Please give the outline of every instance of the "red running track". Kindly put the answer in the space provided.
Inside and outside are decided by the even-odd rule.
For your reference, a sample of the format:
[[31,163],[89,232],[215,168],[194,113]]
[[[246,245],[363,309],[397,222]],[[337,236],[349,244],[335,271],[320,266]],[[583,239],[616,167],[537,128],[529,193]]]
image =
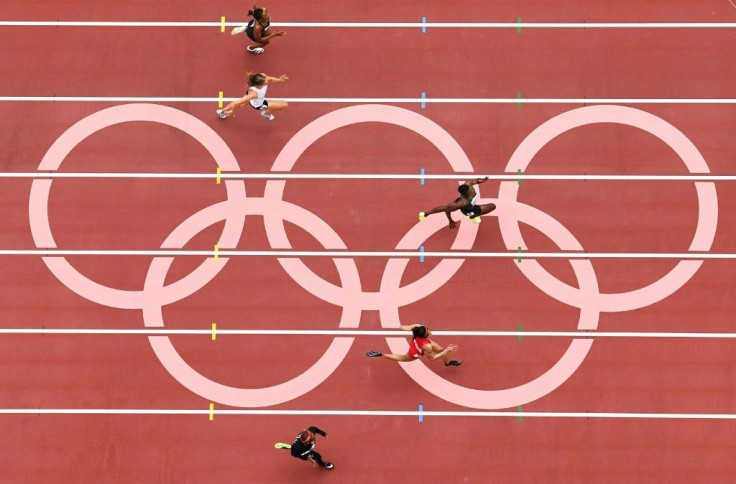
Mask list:
[[[733,30],[473,30],[291,29],[261,57],[243,55],[243,40],[207,28],[141,29],[2,27],[0,95],[115,96],[238,96],[247,70],[289,74],[291,81],[271,88],[273,97],[481,97],[541,97],[734,98]],[[3,415],[0,455],[3,482],[368,482],[425,478],[455,482],[731,482],[734,472],[731,421],[452,417],[396,417],[216,416],[99,416]],[[207,409],[210,401],[182,386],[162,367],[145,336],[3,336],[0,340],[0,408],[140,408]],[[732,342],[722,340],[599,338],[578,370],[559,389],[523,406],[524,411],[576,412],[735,413]],[[687,252],[699,217],[695,187],[690,182],[523,182],[518,199],[553,216],[590,252]],[[225,199],[225,187],[210,180],[54,180],[48,216],[58,248],[155,249],[190,214]],[[511,259],[466,260],[459,272],[429,296],[400,308],[401,322],[423,321],[439,330],[575,330],[580,311],[534,288]],[[212,283],[163,310],[167,327],[203,329],[215,320],[220,328],[336,329],[342,308],[319,299],[292,280],[274,258],[232,259]],[[656,2],[574,7],[559,2],[491,7],[483,2],[432,3],[403,2],[391,8],[359,2],[271,3],[276,21],[483,21],[651,21],[734,22],[736,11],[726,2]],[[415,212],[451,200],[452,181],[287,181],[283,199],[318,215],[351,250],[392,250],[415,223]],[[173,347],[203,376],[233,387],[259,388],[279,384],[304,372],[331,345],[328,337],[176,336]],[[39,257],[4,256],[0,272],[3,328],[142,328],[142,311],[104,307],[73,293],[54,277]],[[429,393],[392,363],[365,359],[366,349],[389,350],[383,337],[358,337],[336,371],[309,393],[267,409],[447,410],[470,410]],[[592,124],[567,132],[543,147],[525,173],[688,174],[674,151],[648,133],[620,125]],[[449,173],[449,166],[438,150],[414,133],[380,122],[343,127],[319,140],[300,157],[293,171],[307,173]],[[162,125],[127,123],[93,134],[69,154],[60,171],[213,172],[215,165],[200,144],[181,132]],[[451,105],[401,106],[436,122],[456,140],[479,173],[502,173],[518,145],[538,126],[578,105]],[[603,313],[597,327],[603,331],[732,332],[733,261],[707,261],[681,289],[663,300],[637,310]],[[532,381],[553,366],[571,343],[565,338],[440,338],[460,345],[461,369],[427,366],[456,384],[482,390],[502,390]],[[219,122],[208,103],[179,103],[170,105],[203,121],[221,136],[245,172],[267,173],[284,145],[306,124],[345,105],[294,104],[271,125],[253,114]],[[68,127],[111,103],[0,103],[3,172],[35,171],[47,150]],[[0,8],[0,18],[43,20],[210,20],[244,18],[244,6],[235,2],[212,5],[190,2],[79,4],[6,2]],[[634,105],[671,123],[697,147],[714,175],[732,175],[734,111],[728,105]],[[0,179],[1,249],[33,249],[28,210],[31,180]],[[626,292],[654,282],[674,267],[675,261],[599,260],[592,262],[601,292]],[[134,291],[143,288],[150,257],[70,258],[81,273],[101,284]],[[324,473],[273,449],[274,441],[289,441],[305,425],[316,425],[330,432],[317,449],[337,467]],[[711,252],[734,252],[734,187],[718,182],[718,225]],[[506,251],[497,217],[488,217],[479,227],[473,251]],[[248,215],[238,249],[268,250],[263,217]],[[379,292],[386,259],[357,259],[363,292]],[[288,223],[285,228],[294,249],[317,250],[323,246],[302,228]],[[521,231],[530,251],[560,250],[544,234],[524,224]],[[186,247],[209,251],[223,229],[221,223],[199,233]],[[337,286],[341,277],[331,260],[306,260],[307,266]],[[543,260],[542,264],[568,285],[578,285],[568,262]],[[444,228],[424,243],[427,250],[449,250],[456,235]],[[401,284],[416,282],[438,264],[410,261]],[[189,273],[200,260],[176,258],[167,283]],[[360,329],[381,329],[382,317],[374,310],[361,313]],[[247,197],[262,197],[266,182],[246,181]],[[485,198],[498,193],[498,181],[482,186]]]

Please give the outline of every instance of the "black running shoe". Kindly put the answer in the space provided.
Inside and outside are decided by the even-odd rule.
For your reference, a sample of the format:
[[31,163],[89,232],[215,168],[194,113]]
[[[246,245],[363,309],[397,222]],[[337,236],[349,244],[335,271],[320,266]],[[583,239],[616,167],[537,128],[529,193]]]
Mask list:
[[327,469],[331,469],[334,467],[334,463],[324,462],[323,467]]
[[378,357],[382,356],[382,352],[378,351],[368,351],[366,354],[367,357]]
[[445,366],[459,366],[463,363],[459,360],[450,360],[449,362],[445,363]]

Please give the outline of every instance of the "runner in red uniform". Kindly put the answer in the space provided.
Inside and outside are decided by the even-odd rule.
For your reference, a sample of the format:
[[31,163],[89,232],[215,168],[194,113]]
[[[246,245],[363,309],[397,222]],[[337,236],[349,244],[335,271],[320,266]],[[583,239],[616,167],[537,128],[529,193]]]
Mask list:
[[424,325],[418,324],[408,326],[400,326],[400,329],[407,331],[412,331],[413,338],[409,344],[409,349],[408,353],[403,355],[391,354],[385,354],[379,351],[370,351],[365,354],[369,357],[381,357],[400,362],[409,362],[420,358],[426,355],[431,361],[440,358],[444,361],[445,366],[461,366],[461,360],[451,360],[448,354],[457,350],[457,346],[453,344],[449,345],[447,348],[443,348],[438,344],[430,339],[431,333]]

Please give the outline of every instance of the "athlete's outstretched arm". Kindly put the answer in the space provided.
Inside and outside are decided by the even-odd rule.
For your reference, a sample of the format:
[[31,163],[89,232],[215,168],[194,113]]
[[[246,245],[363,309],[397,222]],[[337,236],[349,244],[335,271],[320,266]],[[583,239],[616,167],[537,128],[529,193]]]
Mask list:
[[280,77],[276,78],[277,77],[266,76],[268,84],[269,83],[273,83],[282,82],[288,80],[289,78],[286,74],[282,74]]
[[249,89],[246,95],[240,99],[236,101],[230,103],[223,109],[223,113],[229,116],[233,114],[239,108],[243,105],[247,103],[252,99],[254,99],[257,97],[257,93]]
[[489,177],[487,176],[483,178],[479,178],[472,180],[465,181],[468,186],[476,185],[477,184],[481,184],[487,181],[488,181]]
[[278,36],[282,36],[286,33],[284,31],[277,29],[272,29],[271,32],[267,32],[264,36],[263,33],[263,29],[260,25],[256,24],[253,29],[253,34],[255,41],[259,43],[268,44],[271,39]]
[[453,352],[457,350],[457,345],[452,344],[448,346],[439,352],[435,352],[431,344],[427,344],[422,347],[425,353],[429,360],[434,360],[440,358],[444,358],[448,353]]
[[452,220],[451,213],[460,209],[466,204],[465,200],[461,199],[450,204],[445,205],[436,207],[423,213],[426,216],[436,213],[444,212],[448,218],[449,224],[450,229],[454,229],[458,223]]

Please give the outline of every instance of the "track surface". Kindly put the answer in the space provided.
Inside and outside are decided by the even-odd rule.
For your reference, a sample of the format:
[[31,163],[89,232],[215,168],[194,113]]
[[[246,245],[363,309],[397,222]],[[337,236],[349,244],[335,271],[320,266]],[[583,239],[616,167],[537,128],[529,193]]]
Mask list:
[[[244,55],[244,40],[209,28],[78,28],[0,27],[0,95],[114,96],[240,96],[246,70],[289,75],[291,81],[270,87],[271,97],[457,97],[626,98],[734,98],[733,29],[656,30],[480,29],[292,29],[259,57]],[[4,482],[254,482],[360,482],[426,480],[453,482],[733,482],[734,424],[729,421],[608,419],[454,418],[260,416],[101,416],[0,415],[0,466]],[[211,401],[177,382],[158,361],[146,336],[25,336],[0,336],[0,408],[145,408],[206,409]],[[733,342],[720,340],[597,339],[579,369],[557,389],[523,406],[523,411],[689,413],[735,414]],[[522,182],[518,200],[553,216],[590,252],[688,252],[699,216],[695,185],[689,182]],[[55,180],[47,204],[56,247],[72,249],[156,249],[191,214],[225,199],[225,187],[210,180],[73,180]],[[615,7],[570,7],[565,1],[489,6],[487,2],[401,2],[391,7],[360,2],[272,2],[274,21],[462,21],[679,22],[735,22],[736,10],[726,2],[617,2]],[[581,312],[532,286],[513,259],[468,259],[448,282],[397,310],[402,324],[421,321],[438,330],[576,330]],[[207,329],[213,321],[221,328],[336,329],[342,307],[321,300],[294,281],[275,258],[231,258],[218,276],[200,290],[162,310],[167,327]],[[453,199],[453,181],[287,181],[282,198],[324,219],[349,250],[393,250],[415,223],[415,213]],[[8,328],[143,328],[142,311],[103,306],[73,293],[53,276],[40,257],[4,256],[0,268],[1,325]],[[178,353],[203,376],[232,387],[263,388],[292,379],[310,367],[331,344],[331,337],[179,336],[171,339]],[[423,389],[395,364],[364,358],[366,349],[389,350],[384,337],[357,337],[340,366],[311,392],[266,409],[467,410]],[[524,173],[689,174],[676,152],[647,132],[618,124],[598,123],[570,130],[544,146]],[[319,139],[300,157],[292,171],[310,173],[451,173],[444,156],[420,135],[394,125],[373,122],[343,127]],[[201,145],[182,132],[160,124],[132,122],[105,129],[87,138],[65,158],[61,171],[209,173],[217,166]],[[478,173],[504,173],[515,150],[537,126],[580,105],[441,105],[401,106],[438,124],[456,140]],[[734,261],[707,261],[682,288],[662,300],[635,310],[602,312],[597,328],[605,331],[732,332]],[[461,369],[427,366],[453,383],[481,390],[503,390],[534,380],[554,365],[571,343],[563,338],[444,338],[439,342],[460,344]],[[209,125],[227,144],[244,172],[268,173],[282,148],[308,123],[345,105],[293,104],[271,124],[248,111],[221,123],[207,103],[170,104]],[[0,103],[2,172],[35,171],[50,146],[74,123],[111,105],[100,103],[4,103]],[[102,4],[98,2],[4,2],[0,18],[16,20],[162,20],[207,21],[244,19],[244,4],[169,1]],[[735,110],[727,105],[636,105],[675,126],[698,148],[713,175],[733,175]],[[31,180],[0,179],[0,249],[34,249],[28,211]],[[651,284],[671,270],[677,261],[593,260],[600,293],[626,292]],[[143,289],[150,257],[70,258],[73,267],[100,284],[132,291]],[[329,431],[317,449],[337,466],[331,473],[313,468],[273,449],[273,442],[289,441],[307,424]],[[736,191],[728,181],[717,185],[717,228],[711,252],[733,253],[736,246]],[[478,226],[473,251],[507,251],[495,213]],[[270,249],[262,216],[248,216],[237,249]],[[386,259],[356,260],[363,292],[380,292]],[[324,247],[303,228],[287,222],[285,231],[294,249],[317,250]],[[560,250],[545,234],[522,223],[523,238],[531,251]],[[334,286],[341,286],[340,273],[331,260],[311,259],[305,264]],[[185,248],[208,250],[219,240],[222,222],[197,234]],[[360,329],[378,329],[398,323],[375,309],[359,313]],[[542,261],[542,265],[568,285],[578,287],[575,274],[567,261]],[[409,261],[401,286],[420,280],[438,263]],[[424,243],[426,250],[449,250],[457,234],[442,228]],[[201,260],[178,258],[166,278],[167,284],[186,276]],[[267,182],[246,181],[247,197],[263,197]],[[496,198],[500,183],[482,185],[483,197]]]

